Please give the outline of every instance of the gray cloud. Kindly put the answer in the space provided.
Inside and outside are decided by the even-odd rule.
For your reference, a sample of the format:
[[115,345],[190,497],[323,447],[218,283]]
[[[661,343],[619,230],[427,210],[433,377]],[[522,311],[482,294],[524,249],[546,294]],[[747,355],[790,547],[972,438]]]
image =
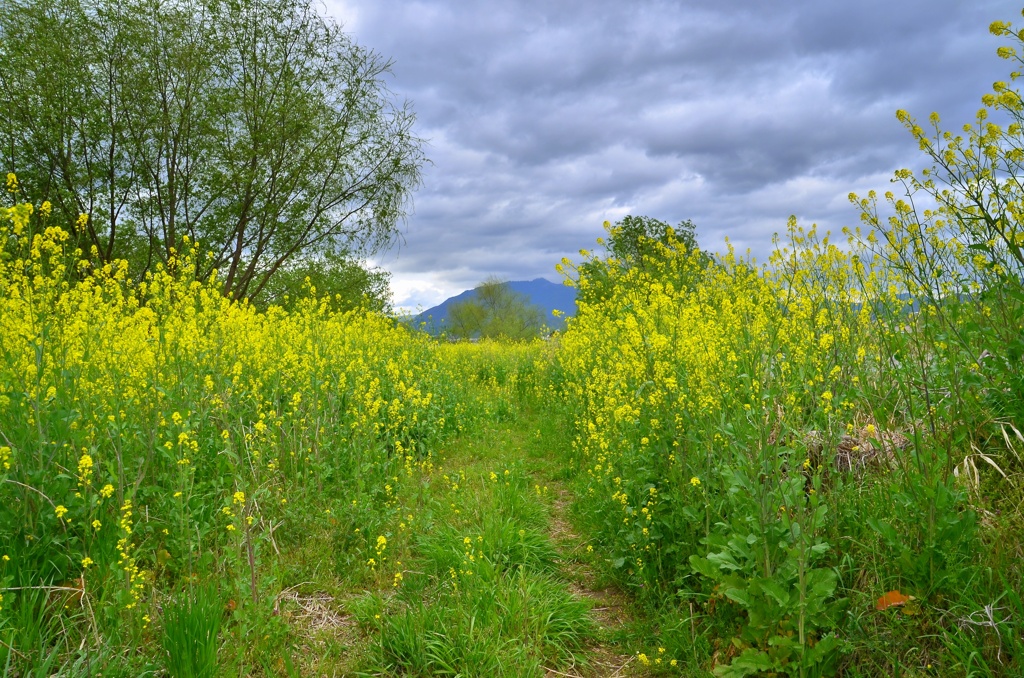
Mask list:
[[397,304],[431,305],[493,274],[519,279],[543,276],[555,279],[554,263],[594,243],[603,223],[634,212],[674,222],[692,217],[703,246],[720,250],[724,237],[765,257],[773,232],[784,230],[788,214],[835,229],[857,220],[845,197],[850,190],[886,189],[893,169],[920,166],[924,160],[893,112],[904,107],[922,119],[936,109],[954,129],[973,118],[981,95],[1008,70],[994,53],[1000,42],[986,33],[991,20],[1013,20],[1017,9],[995,0],[864,0],[855,3],[814,0],[714,0],[614,2],[607,0],[518,0],[500,3],[477,0],[328,0],[327,9],[360,42],[395,60],[392,90],[413,102],[431,160],[409,221],[405,245],[380,259],[393,272]]

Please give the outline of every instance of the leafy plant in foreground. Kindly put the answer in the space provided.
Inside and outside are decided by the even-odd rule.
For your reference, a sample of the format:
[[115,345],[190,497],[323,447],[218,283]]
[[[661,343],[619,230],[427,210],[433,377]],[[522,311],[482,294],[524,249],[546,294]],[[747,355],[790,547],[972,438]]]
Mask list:
[[834,599],[838,578],[835,569],[815,566],[830,547],[820,536],[828,508],[820,500],[821,474],[814,473],[809,493],[805,488],[806,480],[800,472],[785,476],[782,454],[773,461],[773,473],[761,481],[752,478],[743,470],[725,468],[727,522],[719,523],[706,540],[707,556],[689,558],[694,571],[716,583],[714,596],[734,602],[746,612],[747,618],[733,644],[742,651],[730,664],[718,667],[716,675],[737,678],[765,671],[781,671],[788,675],[807,676],[831,675],[838,653],[846,644],[832,632],[844,601]]

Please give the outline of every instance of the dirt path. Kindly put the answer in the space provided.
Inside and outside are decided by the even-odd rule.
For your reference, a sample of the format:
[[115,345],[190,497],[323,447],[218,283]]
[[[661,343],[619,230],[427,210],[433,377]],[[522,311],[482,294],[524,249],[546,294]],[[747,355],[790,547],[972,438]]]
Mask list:
[[[568,519],[568,511],[572,501],[571,493],[558,481],[549,481],[552,492],[550,523],[550,536],[562,556],[562,572],[573,595],[592,602],[591,616],[598,628],[598,642],[591,648],[588,668],[572,675],[582,678],[607,678],[632,675],[629,669],[635,657],[620,654],[608,638],[629,620],[628,601],[625,595],[614,586],[601,584],[593,568],[584,556],[587,546],[584,539],[575,531]],[[548,675],[564,675],[553,671]]]
[[611,583],[602,581],[592,565],[595,556],[586,539],[577,532],[569,518],[574,497],[566,482],[559,479],[561,469],[557,461],[556,447],[563,442],[551,422],[542,421],[539,417],[524,414],[521,424],[525,430],[536,430],[535,443],[526,449],[519,448],[515,453],[529,458],[533,466],[533,474],[536,482],[547,489],[549,516],[548,534],[561,556],[560,571],[570,592],[577,598],[587,600],[592,606],[589,614],[597,627],[596,642],[589,647],[586,667],[577,667],[571,672],[549,671],[548,676],[571,676],[575,678],[608,678],[640,675],[633,655],[623,654],[614,639],[631,620],[628,597]]

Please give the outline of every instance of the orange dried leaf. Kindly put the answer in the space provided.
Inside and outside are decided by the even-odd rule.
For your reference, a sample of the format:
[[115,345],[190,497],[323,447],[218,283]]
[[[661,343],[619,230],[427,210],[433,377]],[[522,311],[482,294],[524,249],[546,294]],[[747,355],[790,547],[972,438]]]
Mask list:
[[881,611],[894,606],[901,606],[914,598],[903,594],[898,590],[893,590],[886,593],[877,600],[875,606],[876,610]]

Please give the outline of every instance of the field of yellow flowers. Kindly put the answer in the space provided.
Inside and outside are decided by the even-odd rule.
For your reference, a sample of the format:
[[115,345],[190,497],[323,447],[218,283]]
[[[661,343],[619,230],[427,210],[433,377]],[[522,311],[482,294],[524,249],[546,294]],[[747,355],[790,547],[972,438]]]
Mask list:
[[[196,244],[160,272],[136,284],[121,264],[94,269],[67,246],[68,232],[48,222],[48,205],[15,204],[0,215],[0,337],[0,656],[9,675],[87,674],[99,667],[126,675],[302,674],[304,665],[280,648],[296,643],[291,612],[282,613],[301,587],[336,588],[346,615],[359,627],[331,669],[431,675],[445,669],[542,676],[545,663],[570,668],[600,641],[627,653],[634,673],[700,675],[1012,675],[1021,668],[1021,451],[1020,288],[1008,283],[1013,257],[995,247],[981,256],[941,225],[919,223],[904,203],[889,195],[896,216],[882,225],[874,200],[853,198],[863,211],[865,231],[850,231],[842,247],[795,224],[764,267],[731,251],[713,258],[670,242],[656,245],[640,267],[588,254],[585,267],[563,262],[563,273],[587,295],[565,335],[545,344],[440,344],[374,312],[335,313],[314,291],[293,313],[228,302],[214,280],[195,280]],[[509,443],[517,426],[538,426],[533,448],[577,491],[572,517],[582,539],[577,554],[561,554],[546,535],[546,492]],[[581,597],[570,594],[557,563],[586,562],[635,599],[642,614],[630,632],[600,640]],[[438,452],[460,438],[478,447],[469,457],[444,459]],[[498,642],[473,641],[475,624],[491,624]]]
[[[313,289],[291,312],[228,301],[216,276],[198,280],[201,244],[187,241],[166,267],[137,281],[122,262],[95,267],[43,204],[29,203],[10,174],[0,215],[0,665],[5,675],[362,675],[1024,676],[1024,227],[1024,191],[1015,178],[1023,155],[1024,103],[1005,83],[998,83],[965,135],[925,130],[905,111],[897,114],[935,165],[919,176],[902,169],[894,177],[901,194],[850,196],[862,221],[838,240],[791,221],[765,264],[731,249],[713,256],[671,238],[643,243],[637,261],[589,254],[559,266],[582,300],[565,333],[548,342],[448,344],[371,311],[339,312]],[[602,626],[595,602],[628,595],[630,611]],[[989,109],[1016,120],[1005,128],[988,121]],[[1024,41],[998,21],[991,30]]]
[[[433,471],[432,448],[478,419],[507,417],[526,385],[518,383],[518,371],[529,372],[533,354],[518,357],[510,347],[499,362],[488,359],[486,346],[453,352],[383,316],[365,312],[336,313],[312,291],[308,302],[290,314],[273,308],[265,313],[225,300],[216,280],[195,281],[193,261],[201,254],[194,245],[166,269],[136,284],[120,264],[94,269],[68,245],[68,231],[49,223],[49,206],[18,202],[0,214],[0,662],[4,675],[50,674],[63,667],[72,674],[125,661],[127,675],[146,666],[122,657],[130,647],[157,648],[169,633],[217,636],[217,627],[201,628],[201,621],[226,611],[225,627],[244,666],[248,647],[278,643],[274,623],[282,583],[325,567],[353,582],[375,581],[394,546],[388,537],[402,521],[398,496]],[[331,538],[313,564],[289,556],[326,531]],[[17,179],[11,175],[7,189],[17,197]],[[473,387],[490,396],[474,398]]]
[[[566,459],[578,477],[578,519],[606,556],[613,577],[664,614],[662,645],[718,667],[715,675],[915,675],[1013,675],[1022,668],[1021,543],[1022,400],[1019,344],[1022,306],[996,265],[974,268],[973,251],[935,227],[894,221],[879,231],[871,198],[862,204],[871,232],[850,232],[842,248],[791,222],[788,240],[763,268],[731,251],[707,264],[698,253],[666,245],[638,267],[590,257],[589,268],[562,265],[584,290],[595,281],[584,272],[602,266],[601,291],[582,306],[564,337],[557,358],[576,435]],[[874,609],[886,592],[900,604],[888,611]],[[698,621],[717,630],[700,636],[689,623]]]

